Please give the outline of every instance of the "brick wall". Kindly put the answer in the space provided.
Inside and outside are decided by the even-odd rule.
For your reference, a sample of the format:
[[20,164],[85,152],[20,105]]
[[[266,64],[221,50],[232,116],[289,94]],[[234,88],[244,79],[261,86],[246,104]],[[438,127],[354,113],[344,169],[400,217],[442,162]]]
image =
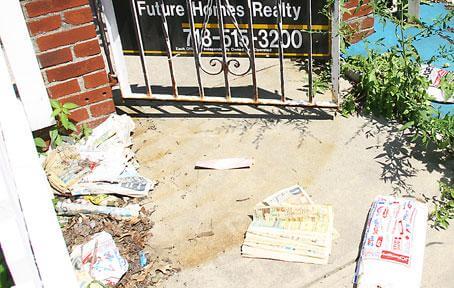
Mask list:
[[86,123],[93,127],[105,120],[115,109],[99,41],[95,28],[93,16],[88,0],[29,0],[21,2],[40,65],[50,98],[57,99],[63,103],[71,102],[81,106],[72,112],[71,119],[79,124]]
[[347,24],[349,28],[348,29],[351,34],[346,40],[352,44],[357,42],[361,40],[374,33],[374,16],[372,7],[370,5],[370,0],[364,0],[359,7],[360,0],[347,0],[344,4],[345,11],[342,16],[343,22]]

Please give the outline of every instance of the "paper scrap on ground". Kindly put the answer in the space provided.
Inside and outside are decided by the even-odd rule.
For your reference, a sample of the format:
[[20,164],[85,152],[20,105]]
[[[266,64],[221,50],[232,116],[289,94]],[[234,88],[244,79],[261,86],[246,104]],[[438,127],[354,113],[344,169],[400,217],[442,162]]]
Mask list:
[[357,264],[354,281],[359,288],[374,287],[420,287],[423,264],[428,211],[426,205],[413,198],[399,198],[388,196],[377,196],[373,202],[369,212],[359,260]]
[[226,158],[224,159],[217,159],[201,161],[198,161],[195,165],[196,168],[214,169],[217,170],[225,170],[232,169],[247,168],[251,167],[253,163],[253,159],[243,158]]
[[70,216],[80,214],[100,214],[109,215],[115,218],[129,218],[138,217],[141,208],[139,204],[130,204],[124,207],[118,207],[100,206],[89,203],[83,203],[85,204],[60,201],[58,201],[55,206],[56,211],[60,215]]
[[134,158],[134,154],[130,148],[132,141],[130,135],[134,128],[134,123],[128,115],[111,115],[107,120],[94,129],[92,135],[85,141],[72,145],[64,144],[51,151],[43,164],[50,183],[59,193],[74,195],[117,194],[132,197],[145,197],[154,186],[154,182],[138,174],[137,170],[138,165]]
[[331,206],[327,205],[318,205],[313,202],[301,187],[297,186],[293,186],[277,192],[256,205],[253,214],[253,220],[247,231],[245,239],[241,249],[242,255],[246,257],[272,259],[296,262],[300,262],[318,264],[326,264],[330,255],[334,228],[333,227],[333,211]]
[[70,256],[74,267],[78,273],[75,274],[78,276],[84,276],[79,279],[80,282],[86,282],[87,277],[85,277],[87,273],[95,280],[107,285],[116,285],[121,278],[128,270],[128,263],[120,254],[118,249],[110,234],[106,232],[100,232],[93,235],[90,241],[84,244],[74,246]]

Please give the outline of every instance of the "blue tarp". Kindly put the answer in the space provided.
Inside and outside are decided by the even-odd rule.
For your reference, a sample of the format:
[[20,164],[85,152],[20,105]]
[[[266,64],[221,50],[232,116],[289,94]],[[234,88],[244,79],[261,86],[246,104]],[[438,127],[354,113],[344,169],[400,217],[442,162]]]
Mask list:
[[[375,20],[374,28],[376,32],[367,38],[349,47],[346,52],[346,56],[361,55],[367,55],[367,49],[373,49],[384,53],[388,48],[397,44],[396,32],[396,25],[377,16],[376,15]],[[416,48],[420,54],[423,60],[428,61],[432,56],[437,55],[438,48],[442,45],[449,45],[449,42],[445,39],[437,35],[434,35],[427,38],[414,42]],[[430,4],[424,4],[420,6],[420,21],[430,24],[439,17],[442,17],[448,13],[443,3],[434,3]],[[446,59],[441,59],[433,63],[434,66],[441,67],[446,64],[449,65],[448,70],[454,71],[454,64]],[[417,28],[410,28],[405,32],[413,35],[419,31]],[[384,46],[378,45],[375,43],[382,37]],[[454,20],[449,23],[449,27],[454,27]],[[450,32],[451,36],[454,37],[454,33]]]
[[[346,56],[363,55],[367,55],[367,50],[372,49],[382,53],[391,47],[397,44],[396,29],[396,25],[391,22],[376,15],[375,20],[374,28],[376,32],[364,40],[350,46],[346,51]],[[428,61],[433,56],[438,54],[439,47],[443,45],[449,45],[449,42],[445,39],[437,35],[433,35],[431,36],[420,40],[413,43],[424,61]],[[432,24],[435,19],[442,17],[448,13],[444,3],[433,3],[431,4],[422,4],[420,7],[420,20],[428,24]],[[449,113],[454,115],[454,104],[445,104],[432,102],[432,106],[441,112],[441,117]],[[447,59],[439,59],[431,64],[434,66],[439,67],[448,66],[443,69],[454,71],[454,63],[453,63]],[[405,31],[409,35],[413,35],[420,30],[416,28],[411,28]],[[376,42],[383,37],[382,45],[378,45]],[[452,21],[447,25],[450,27],[454,27],[454,21]],[[453,32],[449,32],[451,37],[454,37]]]

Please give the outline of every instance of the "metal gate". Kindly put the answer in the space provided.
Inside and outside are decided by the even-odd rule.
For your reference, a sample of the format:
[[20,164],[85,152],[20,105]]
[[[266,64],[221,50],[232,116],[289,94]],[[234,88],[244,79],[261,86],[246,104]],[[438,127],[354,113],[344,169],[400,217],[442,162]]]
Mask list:
[[[122,98],[127,99],[142,99],[193,102],[243,104],[278,105],[329,108],[338,108],[339,98],[339,53],[340,47],[339,32],[339,1],[335,0],[331,12],[331,21],[329,45],[329,53],[331,65],[331,85],[332,99],[323,101],[316,99],[314,91],[313,68],[313,37],[315,29],[312,24],[312,0],[307,0],[307,25],[292,25],[308,34],[308,51],[304,55],[307,61],[308,77],[308,90],[305,99],[293,99],[286,92],[284,63],[283,18],[285,3],[281,0],[276,0],[277,32],[276,42],[277,56],[279,63],[279,83],[277,99],[262,99],[257,84],[257,63],[256,46],[257,38],[254,30],[256,26],[253,22],[253,0],[245,0],[245,10],[246,23],[238,23],[234,13],[228,9],[232,6],[228,0],[206,0],[206,7],[212,10],[204,15],[201,23],[195,23],[194,8],[195,0],[186,0],[188,40],[192,46],[190,53],[193,58],[198,88],[198,96],[186,95],[178,93],[178,80],[175,74],[174,60],[176,56],[172,48],[168,22],[165,11],[166,3],[162,0],[158,0],[152,8],[156,8],[162,24],[162,36],[165,44],[164,53],[166,57],[172,88],[170,93],[164,94],[153,91],[150,79],[149,68],[146,64],[146,56],[151,53],[144,48],[143,28],[139,19],[138,2],[146,3],[145,1],[129,0],[133,30],[137,46],[137,53],[140,59],[142,74],[146,89],[145,93],[132,92],[128,77],[128,68],[125,61],[124,52],[116,18],[113,0],[100,0],[96,6],[104,43],[108,43],[107,55],[109,64],[112,68],[119,82]],[[246,98],[232,97],[231,89],[230,76],[250,76],[252,84],[252,98]],[[211,97],[205,93],[203,75],[223,75],[224,98]],[[204,39],[209,28],[216,28],[221,50],[216,52],[208,51]],[[241,48],[241,52],[235,53],[227,50],[226,27],[242,36],[237,39],[238,44]],[[241,65],[239,60],[234,56],[241,54],[248,61],[246,69],[240,72],[236,70]],[[207,66],[202,63],[201,59],[211,55]],[[210,24],[210,17],[216,21]]]

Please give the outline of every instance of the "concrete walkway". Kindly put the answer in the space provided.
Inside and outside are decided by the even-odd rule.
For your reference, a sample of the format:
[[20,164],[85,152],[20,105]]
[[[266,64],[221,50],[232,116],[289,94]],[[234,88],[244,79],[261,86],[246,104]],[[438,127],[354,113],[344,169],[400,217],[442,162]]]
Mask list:
[[[445,159],[438,153],[420,146],[410,145],[394,125],[373,118],[333,116],[333,112],[290,108],[214,105],[207,105],[137,101],[129,101],[117,108],[136,118],[137,127],[134,136],[134,148],[141,167],[139,172],[160,183],[152,193],[149,205],[157,210],[151,216],[155,223],[151,245],[155,251],[153,257],[167,258],[176,266],[183,270],[163,283],[161,287],[220,288],[254,288],[351,287],[361,237],[370,204],[376,195],[399,194],[431,197],[438,194],[438,180],[454,178],[454,159]],[[254,205],[276,191],[296,184],[304,187],[316,203],[334,205],[335,227],[341,236],[334,241],[329,264],[323,266],[241,258],[240,250]],[[454,287],[454,260],[454,226],[447,231],[437,232],[428,227],[428,233],[424,267],[423,287]],[[220,171],[194,169],[195,162],[199,160],[242,156],[254,158],[255,164],[251,169]],[[287,96],[298,98],[305,96],[304,87],[307,80],[296,62],[286,61],[286,83],[289,88]],[[276,59],[260,59],[259,84],[271,93],[279,86]],[[178,58],[180,62],[176,63],[177,82],[197,92],[194,69],[189,58]],[[150,71],[162,71],[152,75],[152,84],[162,88],[169,87],[165,60],[151,57],[148,63]],[[129,57],[128,62],[131,83],[142,86],[138,59]],[[246,76],[232,79],[234,86],[250,85],[250,79]],[[203,79],[214,88],[223,86],[223,80]]]
[[[359,117],[344,118],[320,111],[260,107],[165,104],[136,105],[118,107],[136,117],[137,128],[134,137],[134,148],[143,174],[160,182],[152,193],[150,207],[155,206],[156,210],[152,217],[156,224],[153,230],[154,236],[151,245],[159,257],[168,258],[177,266],[182,267],[182,271],[163,283],[162,287],[218,288],[236,287],[350,287],[363,228],[371,202],[376,195],[394,193],[432,196],[438,193],[438,180],[453,177],[454,159],[443,159],[440,154],[420,147],[407,146],[405,138],[394,126],[376,119]],[[242,258],[239,252],[244,234],[251,220],[248,216],[257,202],[276,191],[297,183],[304,187],[315,202],[333,205],[335,213],[335,227],[341,235],[333,244],[329,265],[314,265]],[[428,227],[423,280],[423,287],[454,287],[454,261],[454,226],[447,231],[438,232]],[[225,171],[195,170],[193,165],[197,160],[239,156],[254,157],[255,164],[251,169]]]

